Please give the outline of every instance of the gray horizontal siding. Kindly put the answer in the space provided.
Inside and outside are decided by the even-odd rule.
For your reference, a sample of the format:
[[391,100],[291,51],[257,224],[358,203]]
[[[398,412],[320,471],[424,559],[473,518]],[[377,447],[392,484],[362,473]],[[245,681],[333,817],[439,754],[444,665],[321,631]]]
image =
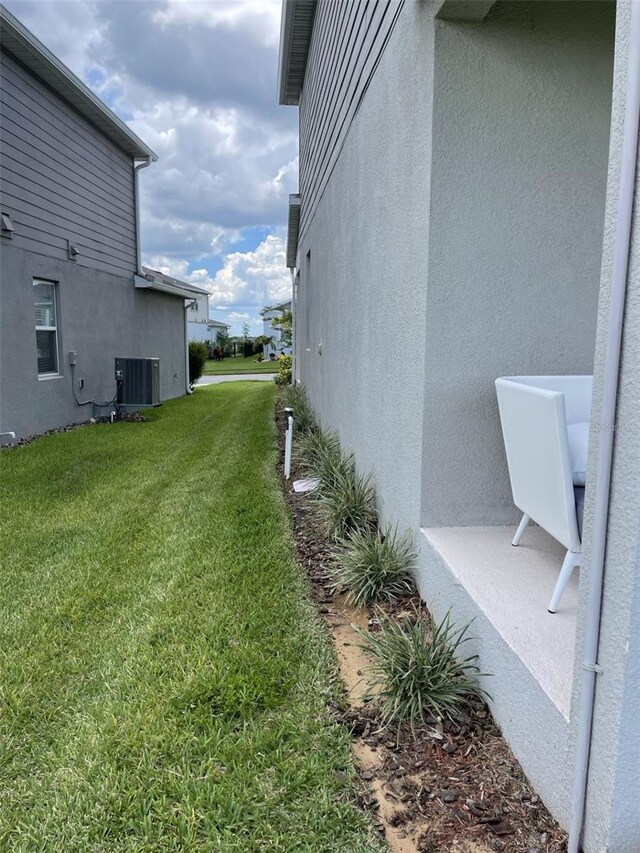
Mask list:
[[62,260],[67,258],[67,239],[79,248],[76,264],[107,272],[134,273],[136,266],[135,205],[132,160],[90,123],[26,70],[6,51],[1,58],[0,120],[2,129],[0,142],[2,209],[10,213],[15,229],[11,245]]
[[300,190],[302,198],[300,234],[303,238],[338,158],[352,121],[381,56],[404,0],[355,0],[349,3],[337,3],[332,0],[319,0],[317,8],[300,104]]

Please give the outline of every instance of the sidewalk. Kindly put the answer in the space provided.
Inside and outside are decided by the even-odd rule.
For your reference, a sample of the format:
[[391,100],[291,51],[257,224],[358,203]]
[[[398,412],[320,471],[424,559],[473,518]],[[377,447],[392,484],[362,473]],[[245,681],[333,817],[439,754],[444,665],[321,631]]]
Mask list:
[[276,374],[266,373],[242,373],[237,374],[210,376],[202,376],[195,385],[197,386],[204,385],[217,384],[223,382],[248,380],[249,381],[273,381]]

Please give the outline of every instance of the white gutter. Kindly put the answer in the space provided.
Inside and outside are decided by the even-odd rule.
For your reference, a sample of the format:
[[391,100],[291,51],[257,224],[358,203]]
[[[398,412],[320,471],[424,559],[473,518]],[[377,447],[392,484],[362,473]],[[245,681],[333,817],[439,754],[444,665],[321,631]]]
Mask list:
[[583,674],[578,715],[578,724],[571,820],[569,832],[568,853],[578,853],[583,832],[596,681],[596,674],[601,671],[597,663],[605,566],[606,539],[621,346],[628,271],[638,147],[638,134],[640,118],[640,2],[631,2],[627,95],[625,109],[619,192],[615,239],[613,272],[610,305],[605,347],[599,441],[596,474],[587,611],[585,628]]
[[151,165],[152,157],[146,159],[136,165],[134,160],[134,192],[135,214],[135,227],[136,249],[137,271],[138,275],[144,275],[142,267],[141,256],[140,225],[139,179],[139,171]]
[[195,301],[195,296],[187,288],[144,275],[134,275],[134,286],[138,289],[147,289],[161,292],[187,299]]

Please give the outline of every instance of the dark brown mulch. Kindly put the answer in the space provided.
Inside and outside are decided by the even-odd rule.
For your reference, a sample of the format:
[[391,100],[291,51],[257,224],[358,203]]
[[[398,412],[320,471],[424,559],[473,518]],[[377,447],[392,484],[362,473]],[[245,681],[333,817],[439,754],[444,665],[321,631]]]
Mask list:
[[[370,793],[373,782],[382,781],[385,799],[394,806],[388,824],[406,831],[406,837],[414,839],[417,853],[441,853],[469,851],[503,851],[507,853],[565,853],[567,837],[530,786],[486,705],[479,701],[454,721],[418,727],[413,733],[405,727],[398,738],[395,729],[384,728],[374,703],[358,707],[336,707],[331,709],[340,723],[348,728],[354,740],[364,744],[380,756],[380,767],[361,771],[362,791],[359,804],[371,813],[382,832],[386,823],[377,814],[381,803]],[[303,476],[294,459],[291,479],[286,483],[283,474],[285,420],[279,404],[276,417],[281,442],[280,469],[285,494],[292,516],[297,558],[310,580],[313,597],[322,614],[335,599],[327,573],[332,553],[327,542],[320,537],[309,495],[294,493],[291,486],[293,480]],[[426,609],[417,596],[400,602],[386,612],[408,617]],[[374,617],[369,619],[369,630],[377,630],[379,621]]]
[[[96,417],[83,422],[69,424],[37,434],[32,435],[0,444],[0,449],[6,450],[21,447],[27,446],[37,439],[50,435],[68,432],[78,429],[99,424],[111,423],[111,417]],[[121,422],[147,422],[149,418],[135,411],[119,411],[114,418],[114,421]]]

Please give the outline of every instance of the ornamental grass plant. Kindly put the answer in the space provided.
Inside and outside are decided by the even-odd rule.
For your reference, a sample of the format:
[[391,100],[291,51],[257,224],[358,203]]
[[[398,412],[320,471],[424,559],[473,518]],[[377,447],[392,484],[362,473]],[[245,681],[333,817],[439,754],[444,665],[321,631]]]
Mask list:
[[396,620],[380,615],[381,631],[364,635],[362,647],[372,658],[369,686],[380,702],[383,717],[386,724],[396,724],[399,732],[403,723],[408,723],[414,733],[416,725],[445,718],[453,719],[474,700],[488,694],[478,685],[477,677],[481,674],[476,664],[477,655],[462,657],[461,652],[462,646],[471,639],[467,633],[471,623],[459,627],[454,624],[449,611],[439,625],[432,626],[426,615],[420,614],[417,619],[405,618]]
[[375,506],[375,491],[371,475],[362,475],[357,472],[353,455],[340,454],[336,457],[328,456],[322,470],[315,472],[320,481],[317,491],[312,494],[324,533],[330,539],[339,541],[343,540],[356,531],[362,531],[375,528],[377,524],[377,512]]
[[332,573],[333,586],[335,591],[347,587],[346,602],[356,607],[362,607],[383,601],[391,602],[410,592],[414,588],[413,573],[417,556],[409,533],[399,534],[397,528],[386,527],[384,531],[367,527],[352,532],[348,538],[341,541],[335,555]]
[[298,443],[298,453],[303,470],[307,473],[321,478],[321,473],[325,469],[328,460],[337,460],[341,455],[339,437],[336,431],[318,428],[302,434]]
[[300,384],[286,386],[284,395],[285,405],[293,410],[294,418],[294,428],[296,435],[301,436],[318,429],[318,425],[315,413],[308,399],[306,389]]

